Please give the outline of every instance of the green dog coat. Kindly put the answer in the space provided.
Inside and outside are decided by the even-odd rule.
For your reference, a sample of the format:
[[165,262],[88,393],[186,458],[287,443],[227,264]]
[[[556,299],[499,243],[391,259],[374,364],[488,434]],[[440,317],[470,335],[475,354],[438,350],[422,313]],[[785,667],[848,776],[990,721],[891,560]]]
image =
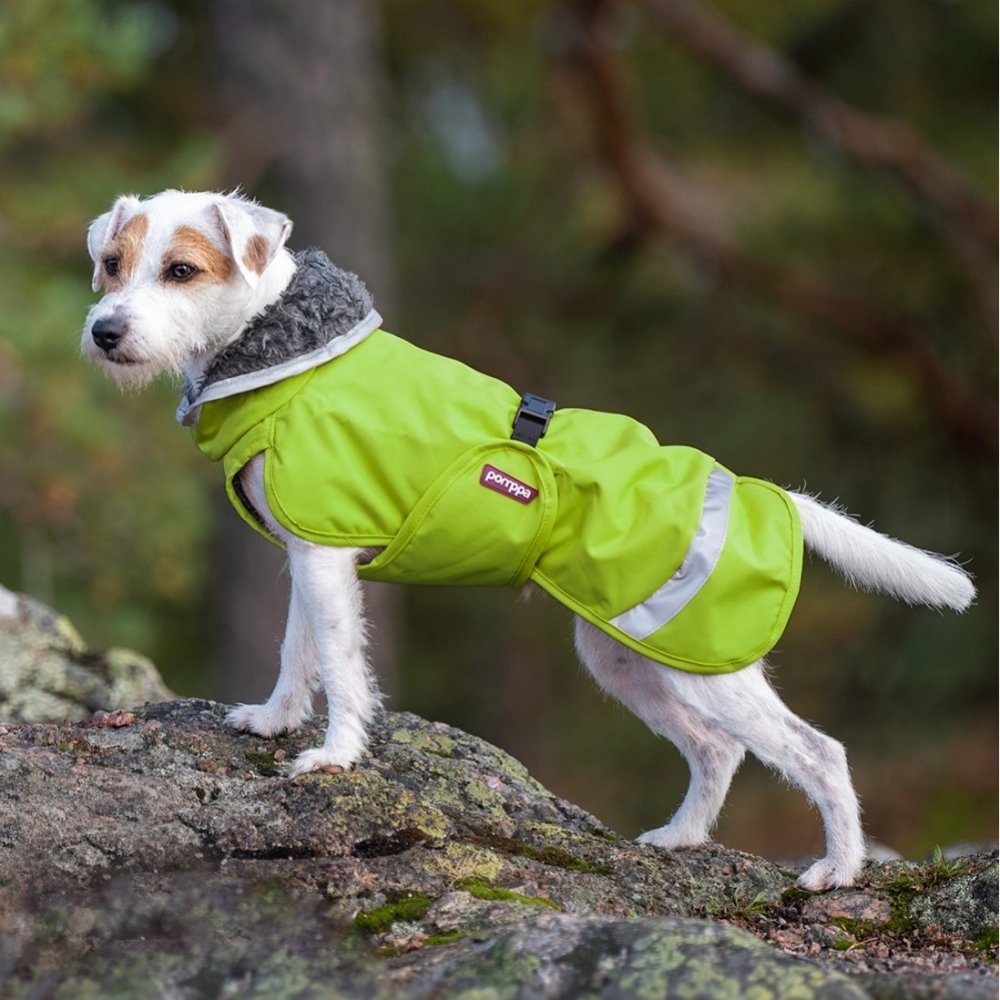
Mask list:
[[[580,616],[626,645],[663,664],[704,674],[736,670],[766,655],[784,631],[798,590],[802,555],[801,528],[787,493],[762,480],[735,476],[704,453],[685,446],[662,446],[647,427],[627,416],[570,408],[556,410],[536,447],[510,438],[521,397],[509,386],[449,358],[429,353],[379,328],[380,318],[362,296],[352,326],[339,314],[339,333],[277,363],[244,357],[214,380],[187,389],[179,412],[205,456],[223,463],[228,495],[241,517],[276,542],[238,490],[237,474],[255,455],[264,454],[264,487],[271,514],[288,531],[315,544],[382,549],[371,562],[357,567],[362,579],[415,584],[519,585],[532,580]],[[294,277],[278,311],[269,310],[262,319],[285,322],[299,285]],[[322,255],[300,258],[300,272]],[[253,354],[252,336],[236,350]],[[336,281],[344,274],[322,259]]]

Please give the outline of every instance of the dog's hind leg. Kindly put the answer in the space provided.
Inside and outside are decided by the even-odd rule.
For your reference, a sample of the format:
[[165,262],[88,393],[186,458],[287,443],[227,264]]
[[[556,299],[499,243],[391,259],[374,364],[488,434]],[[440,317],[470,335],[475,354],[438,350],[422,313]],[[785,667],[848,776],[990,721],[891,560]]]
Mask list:
[[577,619],[576,642],[581,659],[600,687],[630,709],[654,731],[673,742],[687,761],[690,772],[690,784],[681,805],[667,824],[640,836],[639,841],[670,849],[698,845],[706,841],[721,809],[733,776],[744,756],[744,747],[715,725],[708,723],[671,694],[666,683],[666,669],[620,644],[582,619]]
[[689,763],[692,780],[684,803],[666,826],[643,835],[640,840],[669,849],[704,842],[720,810],[733,775],[746,749],[800,787],[821,812],[826,834],[827,856],[810,867],[799,879],[799,885],[812,891],[854,883],[865,854],[858,806],[842,746],[794,715],[782,702],[766,678],[762,662],[729,674],[699,675],[662,666],[621,645],[586,622],[577,621],[577,646],[580,656],[601,687],[620,700],[654,730],[676,744]]
[[767,680],[762,663],[758,662],[728,675],[703,676],[672,670],[665,671],[666,683],[674,695],[709,724],[716,725],[803,791],[820,812],[825,827],[827,854],[803,873],[798,882],[804,889],[817,890],[853,884],[866,856],[858,802],[853,788],[843,746],[800,719],[785,706]]

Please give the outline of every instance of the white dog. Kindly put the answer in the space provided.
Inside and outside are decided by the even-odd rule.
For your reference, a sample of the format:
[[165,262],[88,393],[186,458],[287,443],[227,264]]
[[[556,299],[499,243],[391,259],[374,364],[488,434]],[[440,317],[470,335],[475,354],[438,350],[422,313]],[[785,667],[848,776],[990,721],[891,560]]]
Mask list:
[[[393,380],[418,350],[392,338],[404,361],[378,360],[389,342],[362,284],[314,252],[294,257],[284,247],[292,225],[285,216],[235,195],[167,191],[144,201],[125,195],[91,225],[87,244],[95,265],[92,287],[105,295],[90,311],[82,336],[82,350],[120,383],[139,387],[166,370],[183,376],[186,388],[178,414],[210,457],[225,460],[229,494],[245,518],[286,548],[291,572],[291,599],[277,685],[264,705],[240,705],[227,717],[231,726],[267,737],[299,727],[310,714],[312,690],[322,684],[330,710],[323,747],[306,750],[293,763],[290,774],[352,766],[363,753],[367,728],[380,701],[365,660],[365,629],[358,575],[392,561],[399,579],[408,579],[410,552],[439,557],[430,582],[439,582],[495,529],[447,510],[437,520],[421,506],[418,541],[400,545],[382,530],[329,528],[343,493],[345,510],[364,509],[375,479],[388,480],[375,507],[392,506],[395,473],[369,445],[383,441],[399,463],[422,441],[421,419],[394,412],[404,392]],[[708,488],[678,552],[665,556],[642,540],[641,555],[614,570],[615,586],[625,588],[650,565],[667,582],[629,612],[603,618],[526,564],[493,580],[488,567],[472,571],[473,582],[523,582],[531,575],[578,612],[575,645],[597,683],[678,747],[691,767],[690,788],[670,822],[639,840],[668,849],[701,844],[708,836],[746,749],[799,786],[822,813],[828,850],[798,881],[811,891],[850,884],[858,875],[865,853],[858,806],[842,746],[790,713],[768,683],[762,657],[746,663],[721,652],[714,666],[689,650],[727,639],[727,618],[711,637],[686,629],[676,670],[647,655],[646,633],[684,611],[699,588],[712,592],[731,543],[709,539],[723,501],[776,503],[783,532],[795,547],[784,587],[796,588],[802,541],[858,586],[883,591],[907,602],[964,610],[976,595],[968,575],[954,562],[882,536],[809,497],[733,477],[691,449],[665,449],[708,473]],[[556,491],[545,454],[559,454],[563,424],[592,418],[584,411],[538,409],[527,396],[519,412],[527,443],[489,445],[505,465],[475,462],[477,497],[502,518],[529,511],[534,529],[548,518]],[[516,402],[508,407],[509,388],[445,359],[427,356],[430,365],[448,365],[444,384],[434,373],[415,381],[438,397],[448,382],[476,378],[473,395],[504,400],[496,437],[506,439]],[[343,411],[328,434],[320,420],[283,410],[285,398],[342,370],[336,389],[312,393],[310,407],[369,405],[367,416]],[[374,379],[347,378],[346,358],[375,358]],[[343,443],[342,430],[373,423],[369,443]],[[271,450],[277,425],[299,428],[284,452]],[[458,521],[461,544],[422,538]],[[612,505],[610,518],[643,495],[640,481]],[[663,613],[664,601],[672,610],[644,629],[628,616]],[[313,460],[327,435],[336,454],[329,463]],[[635,522],[652,521],[659,500]],[[450,420],[450,407],[438,398],[442,421]],[[781,596],[780,627],[791,603]],[[616,434],[628,418],[609,417]],[[612,464],[628,448],[607,450]],[[283,471],[300,450],[297,467]]]

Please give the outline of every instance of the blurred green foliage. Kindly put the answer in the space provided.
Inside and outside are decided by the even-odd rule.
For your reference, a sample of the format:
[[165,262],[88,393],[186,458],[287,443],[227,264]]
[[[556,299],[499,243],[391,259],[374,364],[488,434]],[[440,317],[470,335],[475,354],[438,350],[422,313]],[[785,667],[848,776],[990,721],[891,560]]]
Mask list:
[[[596,156],[587,103],[567,61],[562,8],[539,0],[388,0],[382,5],[390,217],[401,295],[387,328],[564,404],[629,411],[667,440],[696,444],[736,470],[822,491],[896,536],[970,559],[983,592],[978,607],[962,618],[919,612],[849,591],[817,564],[808,564],[802,600],[775,662],[782,691],[794,709],[847,740],[875,835],[911,853],[930,849],[932,836],[989,837],[995,824],[996,584],[996,457],[955,439],[905,366],[860,351],[831,323],[807,322],[759,292],[727,282],[711,260],[676,242],[631,237],[620,191]],[[132,644],[153,656],[178,689],[211,694],[211,683],[185,671],[201,659],[214,475],[172,421],[173,387],[124,398],[77,358],[76,335],[91,300],[84,229],[121,192],[218,186],[226,139],[212,101],[205,6],[188,2],[86,3],[81,0],[13,0],[0,25],[0,582],[57,602],[96,644]],[[622,4],[615,44],[628,69],[641,127],[654,151],[697,183],[744,252],[778,267],[811,273],[888,312],[916,317],[943,369],[989,406],[995,397],[993,262],[979,272],[948,243],[924,206],[894,178],[857,164],[782,113],[748,96],[671,38],[643,4]],[[605,705],[573,663],[568,619],[557,607],[503,593],[429,589],[410,592],[397,704],[474,729],[521,755],[541,778],[628,832],[661,822],[685,786],[684,767],[633,719]],[[995,4],[822,1],[750,6],[727,0],[715,8],[856,107],[906,120],[983,190],[991,188],[996,169]],[[772,820],[803,808],[797,795],[759,788],[750,772],[735,792],[728,842],[754,849],[809,851],[811,845],[783,841]],[[948,822],[927,803],[947,801]]]
[[0,141],[5,144],[18,137],[56,129],[73,122],[97,95],[123,92],[141,81],[155,44],[153,8],[143,5],[119,5],[113,14],[104,14],[100,5],[62,0],[38,0],[32,3],[15,3],[6,7],[0,26],[0,61],[3,67],[3,92],[0,98]]
[[158,86],[169,86],[169,77],[157,79],[154,71],[171,62],[163,48],[165,36],[177,38],[177,26],[168,6],[155,4],[96,4],[71,0],[44,0],[9,4],[0,20],[0,423],[0,580],[53,602],[81,622],[94,644],[130,644],[166,658],[186,658],[201,623],[188,612],[205,580],[204,550],[210,529],[205,469],[193,457],[184,436],[159,417],[173,405],[173,390],[159,385],[146,398],[127,398],[80,363],[76,339],[92,297],[84,237],[88,223],[122,191],[212,184],[217,152],[212,134],[185,119],[144,115],[144,109],[160,106]]

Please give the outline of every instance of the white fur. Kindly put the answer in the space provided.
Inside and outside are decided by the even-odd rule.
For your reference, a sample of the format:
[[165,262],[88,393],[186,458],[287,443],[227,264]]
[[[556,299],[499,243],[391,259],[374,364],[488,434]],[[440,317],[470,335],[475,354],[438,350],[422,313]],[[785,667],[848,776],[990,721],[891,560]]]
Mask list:
[[240,705],[226,719],[234,726],[266,737],[298,728],[311,713],[312,690],[321,683],[328,703],[328,724],[323,748],[304,751],[294,762],[290,774],[295,775],[326,767],[349,768],[364,752],[367,728],[380,701],[365,655],[365,626],[360,585],[354,569],[360,550],[317,546],[288,533],[271,515],[264,490],[264,458],[258,454],[241,473],[241,486],[254,508],[264,516],[269,530],[286,545],[293,586],[277,684],[268,701],[260,706]]
[[[292,226],[287,217],[235,195],[167,191],[143,202],[132,196],[121,196],[109,212],[95,220],[88,231],[88,249],[95,264],[93,284],[96,291],[100,284],[102,251],[111,239],[140,210],[149,221],[142,258],[126,287],[105,295],[88,313],[81,339],[82,354],[98,363],[121,384],[142,387],[163,371],[183,373],[195,382],[213,356],[237,337],[247,321],[280,296],[295,270],[294,260],[283,246]],[[164,260],[180,225],[196,228],[233,259],[242,280],[221,283],[166,284],[162,279]],[[112,360],[96,344],[92,335],[95,322],[115,318],[127,329],[120,348],[121,360]],[[268,267],[258,277],[242,263],[247,240],[256,231],[269,238],[274,250]]]
[[789,493],[799,512],[806,546],[839,570],[850,583],[862,589],[882,592],[909,604],[965,611],[975,598],[975,589],[970,578],[954,560],[910,546],[859,524],[843,511],[820,502],[814,497],[799,493]]
[[[95,287],[100,279],[101,253],[111,236],[138,210],[147,213],[150,223],[143,259],[127,286],[102,298],[89,314],[83,336],[83,350],[123,384],[141,384],[162,371],[183,371],[194,380],[219,349],[235,340],[249,320],[282,293],[295,267],[284,246],[291,225],[284,216],[235,196],[169,191],[143,202],[127,196],[91,225],[87,243],[95,263]],[[653,731],[675,742],[689,764],[692,782],[681,805],[668,824],[640,836],[641,841],[670,851],[706,841],[746,749],[799,786],[818,808],[826,830],[827,855],[805,871],[798,883],[814,891],[853,883],[866,855],[858,808],[843,747],[791,713],[768,683],[763,662],[724,675],[704,676],[664,667],[621,645],[590,624],[576,620],[576,644],[581,658],[600,686],[636,713]],[[310,715],[313,689],[323,686],[330,715],[323,746],[303,752],[291,765],[291,776],[326,768],[349,768],[361,757],[379,696],[365,658],[365,623],[355,565],[371,552],[315,546],[287,532],[270,514],[264,489],[264,457],[257,456],[240,472],[242,490],[288,550],[292,589],[278,682],[264,705],[240,705],[227,716],[231,726],[267,737],[298,728]],[[855,585],[888,593],[906,602],[964,610],[976,595],[968,575],[953,561],[886,538],[805,494],[792,493],[807,546],[840,570]],[[163,283],[163,255],[178,225],[196,226],[230,254],[237,266],[232,280],[201,287]],[[112,316],[124,317],[128,331],[113,358],[92,341],[93,322]],[[261,275],[249,270],[241,259],[248,239],[262,234],[271,248],[270,263]]]

